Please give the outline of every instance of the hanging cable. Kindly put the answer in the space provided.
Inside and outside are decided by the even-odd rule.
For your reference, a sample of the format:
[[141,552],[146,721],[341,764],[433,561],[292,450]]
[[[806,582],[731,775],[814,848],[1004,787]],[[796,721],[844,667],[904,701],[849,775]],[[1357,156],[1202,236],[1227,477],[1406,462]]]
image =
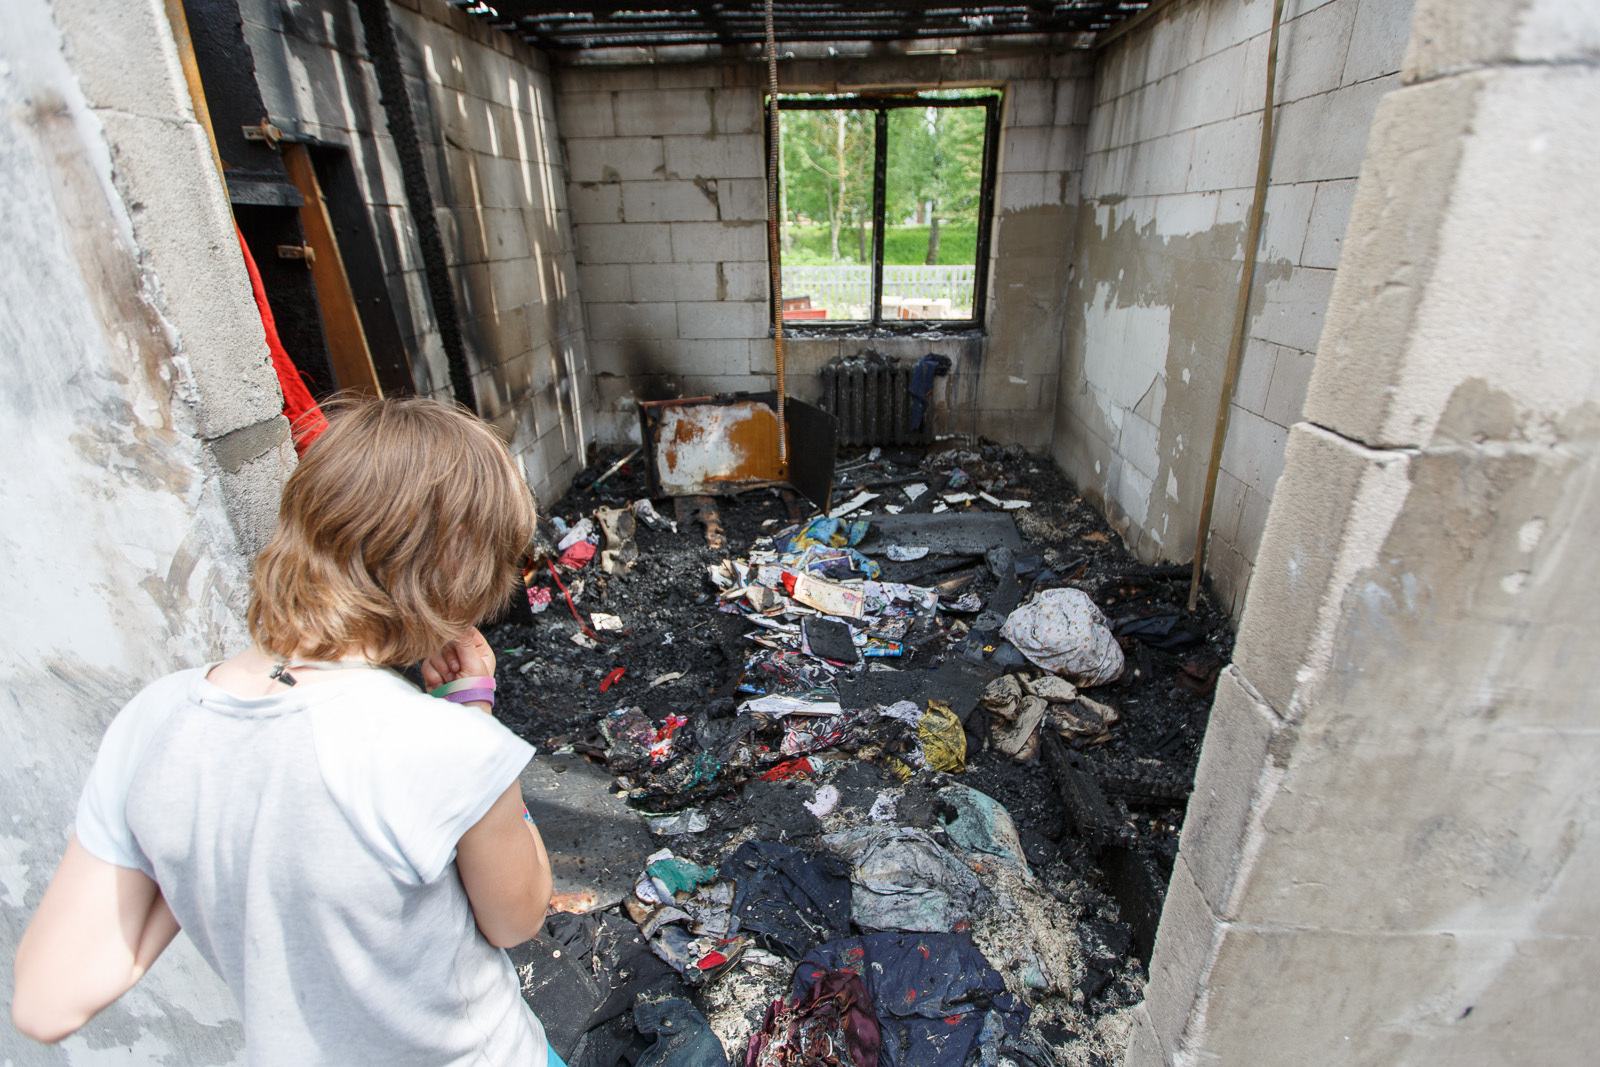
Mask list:
[[765,35],[769,90],[769,132],[767,182],[767,199],[769,266],[771,278],[774,357],[776,382],[779,462],[782,473],[786,475],[788,450],[786,415],[786,386],[784,353],[779,201],[779,180],[780,120],[778,102],[778,79],[773,7],[773,0],[765,0]]

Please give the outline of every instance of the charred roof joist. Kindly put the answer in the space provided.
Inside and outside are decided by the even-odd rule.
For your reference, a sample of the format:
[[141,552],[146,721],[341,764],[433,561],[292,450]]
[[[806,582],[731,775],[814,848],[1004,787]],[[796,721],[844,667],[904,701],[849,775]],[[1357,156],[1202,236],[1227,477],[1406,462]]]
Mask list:
[[[1149,7],[1149,0],[1057,0],[1053,2],[947,4],[932,0],[778,0],[773,4],[776,39],[787,42],[918,40],[1029,34],[1065,34],[1103,31]],[[541,47],[563,50],[614,47],[650,47],[691,44],[735,46],[757,44],[764,39],[764,3],[760,0],[696,3],[691,0],[647,0],[641,3],[574,3],[567,0],[454,0],[456,5]]]

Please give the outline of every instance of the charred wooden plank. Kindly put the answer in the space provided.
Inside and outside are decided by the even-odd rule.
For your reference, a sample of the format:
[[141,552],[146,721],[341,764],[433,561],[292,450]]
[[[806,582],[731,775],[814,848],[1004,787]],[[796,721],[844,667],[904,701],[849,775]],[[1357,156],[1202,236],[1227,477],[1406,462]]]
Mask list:
[[1132,929],[1134,953],[1148,965],[1155,939],[1167,888],[1167,881],[1161,874],[1149,853],[1142,849],[1124,845],[1115,845],[1104,849],[1100,863],[1106,876],[1106,886],[1117,902],[1120,919]]
[[1041,734],[1042,750],[1046,767],[1063,802],[1069,831],[1096,848],[1104,848],[1122,841],[1126,835],[1126,829],[1092,773],[1083,766],[1080,756],[1070,751],[1053,731],[1043,730]]

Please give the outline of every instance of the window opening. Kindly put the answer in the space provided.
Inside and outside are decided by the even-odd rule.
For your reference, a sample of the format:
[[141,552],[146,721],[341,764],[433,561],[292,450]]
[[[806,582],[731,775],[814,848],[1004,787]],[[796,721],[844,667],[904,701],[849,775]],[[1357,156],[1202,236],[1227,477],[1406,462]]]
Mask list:
[[992,208],[999,91],[977,88],[877,96],[811,94],[780,96],[780,225],[784,322],[808,331],[869,327],[887,332],[969,329],[982,325]]

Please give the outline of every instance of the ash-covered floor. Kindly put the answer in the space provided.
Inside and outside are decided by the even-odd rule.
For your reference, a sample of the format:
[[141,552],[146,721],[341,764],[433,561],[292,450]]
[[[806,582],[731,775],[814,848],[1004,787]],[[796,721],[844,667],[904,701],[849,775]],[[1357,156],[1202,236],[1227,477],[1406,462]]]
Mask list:
[[[817,512],[797,497],[766,488],[715,501],[724,548],[710,547],[705,524],[660,498],[654,509],[679,529],[636,522],[637,559],[625,573],[602,570],[603,536],[592,559],[556,549],[564,534],[601,508],[626,508],[649,495],[642,453],[595,486],[622,453],[598,454],[568,494],[541,517],[550,557],[529,569],[536,598],[549,604],[485,629],[500,656],[498,715],[563,773],[579,760],[603,788],[663,829],[705,825],[694,832],[650,835],[648,846],[728,876],[730,856],[746,842],[774,842],[826,860],[838,877],[852,877],[851,849],[901,827],[917,828],[975,872],[982,890],[940,920],[970,937],[1012,995],[1027,1021],[1016,1034],[974,1041],[967,1063],[1110,1064],[1120,1060],[1172,861],[1218,669],[1229,660],[1233,637],[1228,618],[1203,595],[1198,612],[1185,612],[1189,568],[1143,566],[1052,463],[1011,448],[953,442],[924,450],[877,450],[840,456],[833,501],[877,494],[843,520],[836,541],[856,522],[858,558],[835,552],[816,575],[859,589],[874,564],[879,582],[939,589],[938,605],[897,603],[900,617],[855,622],[874,653],[851,667],[822,645],[824,614],[792,616],[760,588],[741,595]],[[571,1021],[551,1025],[552,1044],[575,1067],[609,1067],[657,1040],[627,1000],[648,985],[647,999],[676,992],[704,1014],[731,1062],[740,1063],[773,998],[789,992],[796,965],[763,934],[724,932],[697,910],[717,893],[717,879],[655,903],[628,892],[581,928],[557,919],[544,945],[584,971],[585,990],[551,978],[550,952],[513,954],[544,974],[530,998],[545,1017],[565,997]],[[1053,588],[1084,591],[1110,622],[1126,664],[1116,681],[1082,689],[1083,703],[1053,704],[1015,759],[994,746],[1020,740],[990,682],[1010,673],[1023,697],[1046,676],[997,632],[1007,610]],[[998,801],[1017,828],[1012,850],[974,851],[959,785]],[[980,534],[1015,522],[1012,548],[896,536],[879,528],[918,516]],[[830,719],[754,716],[740,707],[767,694],[815,689],[810,700],[837,695],[843,715]],[[964,720],[960,763],[932,758],[917,720],[934,706]],[[655,963],[642,968],[640,923],[685,958],[690,984]],[[581,835],[550,842],[553,857],[594,864]],[[833,666],[799,651],[801,622]],[[650,733],[672,735],[650,758]],[[768,624],[752,624],[758,603],[768,608]],[[844,936],[871,932],[857,921]]]

